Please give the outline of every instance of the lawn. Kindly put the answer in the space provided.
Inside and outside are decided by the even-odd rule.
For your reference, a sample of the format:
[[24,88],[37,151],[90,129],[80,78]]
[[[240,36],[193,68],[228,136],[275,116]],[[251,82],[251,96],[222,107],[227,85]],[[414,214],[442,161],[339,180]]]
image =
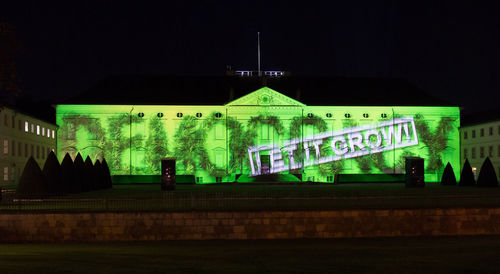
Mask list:
[[0,272],[7,273],[165,273],[260,273],[264,272],[277,273],[456,273],[497,273],[500,268],[498,257],[500,253],[500,236],[468,236],[461,237],[350,239],[294,240],[226,241],[183,241],[81,244],[0,244]]
[[0,205],[0,211],[27,210],[72,211],[187,211],[196,210],[298,210],[332,209],[429,208],[464,207],[495,207],[500,206],[500,188],[489,188],[446,186],[434,183],[427,184],[425,188],[407,188],[401,183],[366,183],[354,184],[334,184],[261,185],[236,184],[220,185],[178,185],[175,191],[161,191],[159,185],[134,184],[130,185],[115,185],[112,189],[102,190],[32,201],[14,201],[5,197]]

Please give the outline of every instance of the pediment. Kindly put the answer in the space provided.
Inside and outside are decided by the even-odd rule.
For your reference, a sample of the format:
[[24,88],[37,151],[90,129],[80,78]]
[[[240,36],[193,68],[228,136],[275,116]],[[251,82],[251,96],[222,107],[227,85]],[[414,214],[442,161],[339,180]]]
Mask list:
[[226,106],[305,106],[305,104],[293,99],[267,87],[262,88],[257,90],[226,104]]

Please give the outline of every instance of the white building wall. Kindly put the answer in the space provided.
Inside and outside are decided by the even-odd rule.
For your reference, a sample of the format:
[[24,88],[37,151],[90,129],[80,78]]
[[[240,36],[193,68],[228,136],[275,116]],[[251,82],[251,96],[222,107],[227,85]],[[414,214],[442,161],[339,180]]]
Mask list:
[[16,186],[28,158],[32,155],[42,169],[49,152],[56,149],[56,125],[40,120],[6,107],[0,108],[0,187],[7,188]]
[[500,179],[500,121],[496,121],[483,123],[461,127],[460,131],[461,147],[461,166],[463,167],[466,158],[467,158],[476,175],[476,179],[479,174],[481,166],[483,163],[486,157],[489,157],[495,169],[498,178]]

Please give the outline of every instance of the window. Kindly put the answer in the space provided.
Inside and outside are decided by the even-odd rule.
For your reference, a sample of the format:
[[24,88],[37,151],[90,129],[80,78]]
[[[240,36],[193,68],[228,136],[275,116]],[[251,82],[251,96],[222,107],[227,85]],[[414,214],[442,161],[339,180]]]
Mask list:
[[216,182],[222,182],[222,177],[216,177]]
[[480,158],[484,158],[484,147],[480,147]]
[[28,158],[28,145],[26,142],[24,150],[25,154],[24,152],[26,158],[27,156]]
[[40,146],[37,145],[36,148],[36,158],[39,159],[40,157]]
[[363,116],[365,118],[369,118],[369,114],[368,113],[364,113]]
[[484,128],[481,128],[480,131],[480,137],[484,137]]
[[498,145],[498,147],[497,156],[500,157],[500,145]]
[[8,117],[6,113],[4,116],[4,125],[7,126],[8,126]]
[[52,130],[52,137],[54,140],[55,136],[55,132],[56,131]]
[[464,148],[463,153],[464,159],[467,159],[467,155],[468,157],[467,152],[468,152],[466,148]]
[[215,114],[216,119],[217,118],[221,118],[222,117],[222,113],[218,112],[216,113]]
[[138,117],[142,118],[143,116],[144,118],[144,114],[145,113],[142,112],[138,113]]
[[18,120],[18,129],[21,130],[22,130],[22,121],[20,120]]
[[381,116],[381,118],[387,118],[387,114],[386,113],[382,113]]
[[11,124],[12,128],[15,128],[15,116],[11,116]]
[[493,146],[489,146],[488,156],[491,157],[493,157]]
[[176,117],[177,116],[179,118],[183,117],[183,114],[181,113],[177,113]]
[[21,157],[22,155],[22,150],[21,152],[22,147],[22,143],[20,142],[18,142],[18,156]]
[[40,127],[38,124],[36,127],[36,134],[39,135],[40,135]]
[[498,127],[498,133],[500,136],[500,124]]
[[31,156],[34,157],[34,145],[31,145]]
[[472,155],[471,154],[472,159],[475,159],[476,157],[476,150],[473,146],[473,148],[471,148],[471,153]]
[[14,156],[15,156],[15,142],[16,141],[12,140],[12,144],[11,155]]
[[31,133],[34,133],[34,124],[31,124]]
[[328,118],[332,118],[332,114],[330,113],[326,113],[326,117]]
[[345,118],[350,118],[351,116],[351,114],[349,113],[345,113],[344,117],[345,115]]
[[47,137],[50,138],[50,129],[47,129]]
[[29,130],[29,125],[28,121],[25,121],[25,132],[28,132]]
[[4,154],[8,154],[9,147],[8,140],[6,139],[4,140],[3,141],[3,150]]
[[196,113],[196,117],[199,118],[203,117],[202,116],[202,113]]
[[476,131],[474,130],[472,130],[472,138],[475,138],[476,136]]
[[4,167],[3,172],[3,179],[4,181],[8,181],[8,176],[9,178],[8,173],[8,167]]
[[45,129],[46,128],[42,127],[42,136],[45,136]]
[[467,139],[468,136],[467,131],[464,131],[463,134],[463,139]]
[[492,136],[493,134],[493,127],[489,127],[489,136]]
[[42,155],[42,159],[45,159],[45,150],[43,146],[41,147]]
[[159,113],[158,112],[157,117],[161,118],[165,115],[163,113]]

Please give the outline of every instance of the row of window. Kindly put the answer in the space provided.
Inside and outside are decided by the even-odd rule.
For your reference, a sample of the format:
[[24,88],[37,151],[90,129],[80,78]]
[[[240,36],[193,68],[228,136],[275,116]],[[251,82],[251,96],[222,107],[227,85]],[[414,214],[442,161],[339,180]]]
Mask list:
[[[485,158],[486,156],[490,157],[490,158],[494,157],[494,146],[488,146],[487,149],[487,156],[486,154],[486,147],[481,146],[480,148],[479,146],[479,158]],[[470,156],[472,159],[476,159],[476,148],[474,147],[473,146],[470,150],[471,154]],[[465,148],[463,150],[463,158],[465,159],[469,157],[468,150],[469,149]],[[498,145],[497,152],[497,157],[500,157],[500,145]]]
[[[221,118],[222,117],[222,113],[218,112],[213,115],[217,118]],[[367,113],[364,113],[362,114],[363,118],[368,118],[371,116]],[[328,118],[332,118],[333,117],[332,113],[326,113],[326,117]],[[386,118],[389,116],[385,113],[380,114],[381,118]],[[144,113],[143,112],[139,112],[137,115],[141,118],[144,117]],[[183,117],[183,113],[180,112],[175,115],[179,118]],[[165,116],[164,115],[163,113],[157,113],[157,117],[161,118]],[[349,113],[345,113],[344,116],[346,118],[351,118],[351,114]],[[314,114],[308,112],[307,117],[311,118],[314,117]],[[196,117],[200,118],[204,115],[201,113],[196,113]]]
[[[485,128],[481,128],[480,130],[479,128],[479,137],[484,137],[485,135]],[[488,130],[488,134],[489,136],[493,136],[494,132],[493,127],[489,127]],[[463,131],[463,139],[468,139],[468,131],[464,130]],[[474,129],[472,130],[471,131],[471,138],[476,138],[476,130]],[[499,124],[497,134],[500,135],[500,126]]]
[[48,156],[51,150],[54,151],[54,149],[38,145],[31,144],[19,142],[12,140],[9,146],[9,140],[5,139],[4,138],[3,142],[3,154],[8,155],[22,157],[29,158],[27,157],[32,156],[37,159],[45,159],[46,155]]
[[[47,128],[44,127],[37,124],[37,125],[27,122],[29,121],[24,121],[24,132],[28,132],[35,133],[38,135],[45,136],[49,138],[55,138],[55,130]],[[4,116],[4,124],[7,128],[9,125],[9,121],[8,116],[6,113]],[[15,129],[15,116],[11,116],[11,127]],[[22,122],[21,120],[17,120],[18,124],[18,130],[22,131],[23,129]]]

